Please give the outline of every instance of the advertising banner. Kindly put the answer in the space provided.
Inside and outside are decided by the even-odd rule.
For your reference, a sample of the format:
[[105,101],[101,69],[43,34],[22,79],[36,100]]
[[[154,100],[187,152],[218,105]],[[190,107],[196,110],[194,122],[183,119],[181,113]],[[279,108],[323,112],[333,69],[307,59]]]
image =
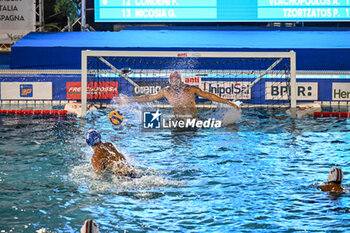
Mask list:
[[52,98],[52,82],[1,82],[1,99],[4,100],[51,100]]
[[11,44],[17,41],[30,32],[35,31],[35,14],[36,16],[35,7],[35,0],[11,0],[13,1],[5,0],[0,0],[0,43],[5,44]]
[[169,86],[169,82],[167,81],[137,81],[136,84],[140,85],[137,87],[133,87],[133,93],[132,91],[133,96],[137,96],[154,94],[158,93],[162,88]]
[[[118,95],[118,83],[117,81],[113,81],[111,82],[88,82],[87,85],[87,99],[111,99],[116,96]],[[67,99],[80,100],[81,98],[81,82],[67,82],[66,85],[66,91]]]
[[201,81],[200,86],[200,87],[203,91],[207,91],[217,95],[225,99],[232,99],[249,100],[251,99],[250,82],[244,81],[240,82],[240,81],[235,82],[233,81]]
[[[290,90],[287,82],[266,82],[265,87],[265,99],[268,100],[288,100],[288,98]],[[313,101],[318,100],[318,83],[316,82],[297,82],[297,100],[308,100]]]
[[332,83],[332,100],[341,101],[350,101],[350,83]]

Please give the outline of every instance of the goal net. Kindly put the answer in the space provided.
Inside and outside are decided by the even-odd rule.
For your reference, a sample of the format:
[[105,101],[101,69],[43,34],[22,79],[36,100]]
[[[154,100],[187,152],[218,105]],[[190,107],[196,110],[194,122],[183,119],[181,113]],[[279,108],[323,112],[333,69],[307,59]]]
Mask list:
[[[273,108],[286,107],[294,109],[296,105],[296,84],[295,55],[294,51],[288,52],[175,52],[141,51],[88,51],[82,51],[82,75],[81,88],[82,116],[86,115],[87,103],[92,102],[102,104],[121,94],[129,96],[137,96],[157,93],[161,89],[169,85],[169,74],[174,71],[179,71],[185,84],[197,86],[204,91],[210,92],[230,101],[241,100],[243,108]],[[209,102],[204,99],[196,96],[196,102],[203,106]]]

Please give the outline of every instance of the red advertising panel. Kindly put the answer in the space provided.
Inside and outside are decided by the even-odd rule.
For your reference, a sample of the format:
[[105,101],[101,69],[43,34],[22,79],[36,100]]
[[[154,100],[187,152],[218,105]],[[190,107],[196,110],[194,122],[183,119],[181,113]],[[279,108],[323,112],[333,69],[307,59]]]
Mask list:
[[[87,99],[111,99],[116,96],[118,95],[118,83],[117,81],[109,82],[104,81],[102,82],[88,82],[87,85]],[[81,82],[67,82],[66,85],[66,91],[67,99],[73,99],[77,100],[77,99],[81,100]]]

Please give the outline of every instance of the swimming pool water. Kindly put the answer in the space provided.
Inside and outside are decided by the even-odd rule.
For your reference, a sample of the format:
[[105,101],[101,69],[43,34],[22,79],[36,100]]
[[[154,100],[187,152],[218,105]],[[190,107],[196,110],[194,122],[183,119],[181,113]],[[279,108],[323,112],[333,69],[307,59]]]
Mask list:
[[[35,232],[42,229],[53,232],[78,232],[85,219],[94,219],[102,232],[296,232],[350,232],[350,194],[346,192],[337,195],[319,191],[314,185],[327,180],[329,170],[334,166],[341,166],[344,172],[344,187],[349,189],[350,127],[349,119],[328,118],[292,120],[282,113],[243,114],[242,120],[236,124],[219,129],[206,129],[177,134],[171,131],[143,132],[134,116],[126,113],[126,121],[122,127],[113,127],[108,121],[108,110],[93,113],[85,120],[68,117],[49,118],[20,116],[0,116],[0,232]],[[96,175],[90,163],[92,151],[84,142],[84,132],[94,127],[102,133],[103,141],[112,141],[138,170],[142,177],[137,179],[120,178],[110,174]]]

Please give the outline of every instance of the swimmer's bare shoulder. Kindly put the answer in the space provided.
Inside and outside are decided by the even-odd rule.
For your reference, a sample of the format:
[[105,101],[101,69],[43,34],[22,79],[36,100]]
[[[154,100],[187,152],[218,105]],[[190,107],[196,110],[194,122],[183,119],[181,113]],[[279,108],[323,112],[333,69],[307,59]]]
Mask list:
[[104,169],[104,165],[102,161],[104,156],[102,152],[100,150],[96,150],[93,155],[91,159],[92,164],[94,168],[97,173],[101,173]]
[[321,191],[334,192],[343,192],[344,189],[339,185],[329,184],[325,185],[319,186],[317,188],[321,190]]
[[159,94],[163,96],[165,96],[171,92],[172,88],[169,86],[167,87],[166,87],[160,90],[158,93]]
[[194,92],[201,91],[203,90],[198,87],[189,85],[186,84],[185,86],[190,90]]
[[106,142],[102,144],[108,148],[115,148],[115,147],[112,143],[108,142]]
[[165,93],[169,90],[169,87],[164,87],[166,88],[163,88],[160,90],[155,94],[152,95],[163,98]]
[[106,147],[113,152],[114,152],[114,154],[117,158],[119,160],[126,160],[122,153],[120,153],[116,147],[115,146],[115,145],[109,142],[105,143],[104,144],[105,148]]

